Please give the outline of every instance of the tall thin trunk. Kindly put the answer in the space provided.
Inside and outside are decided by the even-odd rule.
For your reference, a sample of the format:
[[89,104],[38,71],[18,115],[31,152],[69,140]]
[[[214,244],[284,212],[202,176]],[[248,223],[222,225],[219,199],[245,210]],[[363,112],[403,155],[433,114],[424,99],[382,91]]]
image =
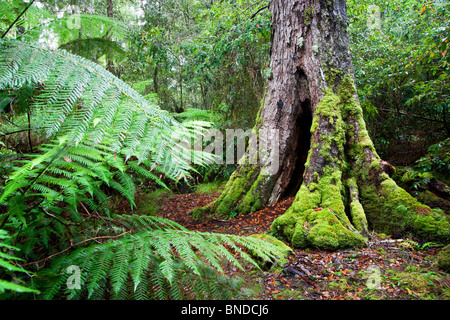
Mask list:
[[[113,18],[113,0],[107,0],[107,17]],[[110,59],[108,59],[107,64],[107,70],[114,74],[115,74],[115,69],[113,61]],[[108,40],[111,40],[111,36],[108,36]]]
[[210,107],[209,109],[207,105],[206,94],[206,89],[204,87],[202,82],[200,80],[200,89],[202,98],[202,102],[203,104],[202,109],[206,109],[204,110],[210,109]]
[[183,105],[183,80],[181,66],[180,67],[179,81],[180,83],[180,108],[181,112],[184,110]]
[[155,93],[158,93],[159,88],[158,83],[158,66],[156,63],[155,67],[153,80]]

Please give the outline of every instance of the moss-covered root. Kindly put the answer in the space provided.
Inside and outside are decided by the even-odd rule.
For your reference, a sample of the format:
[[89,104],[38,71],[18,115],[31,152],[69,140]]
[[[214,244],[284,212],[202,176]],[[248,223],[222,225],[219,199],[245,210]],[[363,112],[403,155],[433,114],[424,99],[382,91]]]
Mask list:
[[387,173],[391,166],[382,161],[377,154],[366,128],[361,107],[355,97],[356,90],[352,79],[346,76],[340,89],[340,100],[343,105],[343,110],[348,124],[349,138],[347,149],[347,156],[350,161],[351,174],[348,174],[356,179],[349,179],[349,186],[352,215],[356,214],[351,218],[356,228],[359,223],[365,224],[364,217],[366,218],[368,227],[376,231],[388,234],[398,234],[402,236],[413,236],[418,238],[442,242],[446,243],[450,241],[450,230],[449,217],[420,203],[392,180]]
[[[434,210],[423,204],[418,201],[407,192],[396,184],[387,174],[383,173],[379,174],[373,169],[369,174],[366,183],[361,184],[361,196],[369,225],[373,229],[377,231],[392,235],[411,236],[428,241],[435,241],[443,243],[450,243],[450,216],[445,215],[439,210]],[[375,182],[371,181],[370,177],[377,177]]]
[[307,186],[303,183],[293,203],[286,213],[276,219],[271,226],[271,231],[290,242],[294,248],[315,247],[328,250],[335,250],[343,248],[356,247],[361,247],[365,246],[366,240],[362,233],[355,228],[347,217],[345,210],[345,205],[341,193],[343,186],[341,182],[341,176],[339,172],[324,172],[324,176],[320,179],[318,183],[312,183]]

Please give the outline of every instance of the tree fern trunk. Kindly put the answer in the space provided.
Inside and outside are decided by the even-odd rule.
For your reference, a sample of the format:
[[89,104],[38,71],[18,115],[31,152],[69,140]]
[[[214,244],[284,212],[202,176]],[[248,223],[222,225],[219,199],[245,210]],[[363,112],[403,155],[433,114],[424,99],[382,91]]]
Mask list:
[[[193,212],[199,216],[204,210],[227,216],[230,212],[248,213],[275,203],[286,196],[295,195],[295,200],[286,213],[275,220],[271,229],[297,247],[314,246],[331,249],[364,245],[366,231],[372,228],[388,233],[399,232],[404,234],[410,232],[431,239],[449,239],[449,224],[448,220],[419,203],[405,191],[397,186],[386,172],[390,166],[379,158],[368,134],[354,84],[353,68],[346,29],[348,25],[344,0],[327,1],[313,0],[291,1],[271,0],[269,7],[272,15],[271,74],[267,83],[265,96],[255,128],[258,133],[263,129],[279,129],[279,169],[274,175],[265,175],[264,166],[242,163],[233,174],[222,195],[207,207]],[[265,143],[261,135],[259,143]]]

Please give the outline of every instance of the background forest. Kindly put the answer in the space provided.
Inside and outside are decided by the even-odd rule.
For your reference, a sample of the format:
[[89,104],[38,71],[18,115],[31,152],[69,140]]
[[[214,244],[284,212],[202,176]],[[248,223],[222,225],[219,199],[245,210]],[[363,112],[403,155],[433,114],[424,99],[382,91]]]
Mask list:
[[[204,129],[253,128],[260,107],[265,83],[270,74],[270,14],[267,0],[106,0],[37,1],[0,0],[0,272],[0,296],[4,299],[83,299],[226,299],[252,296],[250,292],[241,290],[243,279],[228,276],[227,268],[246,270],[251,266],[264,269],[291,250],[270,235],[243,236],[189,230],[175,222],[157,215],[161,199],[172,193],[204,193],[220,191],[237,165],[209,164],[205,153],[203,163],[192,165],[185,162],[186,153],[178,144]],[[395,0],[348,0],[347,9],[350,23],[348,28],[357,89],[370,135],[381,158],[396,166],[395,181],[428,206],[450,213],[450,109],[450,55],[449,51],[450,4],[446,1]],[[74,290],[66,285],[80,269],[84,271]]]

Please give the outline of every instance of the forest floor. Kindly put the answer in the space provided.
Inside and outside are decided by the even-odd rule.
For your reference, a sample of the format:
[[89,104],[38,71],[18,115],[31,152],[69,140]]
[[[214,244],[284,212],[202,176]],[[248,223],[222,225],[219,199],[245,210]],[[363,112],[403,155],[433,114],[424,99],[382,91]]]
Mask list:
[[[431,243],[419,244],[411,239],[392,239],[384,235],[374,233],[369,236],[369,245],[364,248],[329,252],[321,250],[294,250],[294,254],[289,257],[287,265],[272,267],[269,271],[250,270],[244,275],[238,270],[230,268],[226,271],[231,275],[241,275],[247,283],[246,289],[254,292],[256,298],[262,300],[280,299],[325,300],[425,300],[450,300],[450,274],[439,270],[436,263],[437,254],[442,247]],[[202,221],[194,220],[188,213],[194,208],[204,206],[217,198],[221,192],[209,192],[205,193],[175,194],[165,194],[159,197],[157,215],[170,219],[191,230],[206,232],[216,232],[241,235],[268,233],[273,220],[286,211],[294,199],[287,199],[275,205],[248,215],[241,215],[228,219],[215,219],[209,218]]]

